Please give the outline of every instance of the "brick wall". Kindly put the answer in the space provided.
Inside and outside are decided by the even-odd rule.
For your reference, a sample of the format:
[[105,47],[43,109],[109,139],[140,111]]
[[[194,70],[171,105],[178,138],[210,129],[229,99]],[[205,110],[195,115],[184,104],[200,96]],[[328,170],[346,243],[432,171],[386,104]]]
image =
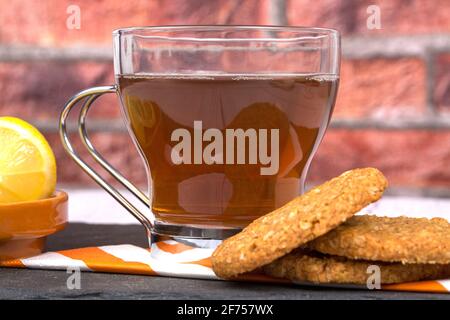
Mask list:
[[[79,170],[62,150],[57,133],[57,118],[64,102],[79,89],[113,82],[111,55],[111,31],[116,28],[137,25],[181,24],[283,24],[339,28],[343,35],[343,57],[340,89],[333,121],[312,166],[309,180],[313,185],[352,167],[375,166],[383,170],[390,180],[393,192],[400,192],[450,196],[450,0],[185,0],[95,0],[46,0],[40,1],[18,0],[0,0],[0,115],[12,115],[19,116],[35,124],[45,133],[53,147],[58,159],[60,183],[92,185],[91,181]],[[145,183],[145,175],[139,158],[123,129],[118,106],[115,97],[105,97],[93,111],[90,123],[93,139],[111,162],[134,181],[141,184]],[[76,4],[81,10],[81,25],[79,30],[66,28],[67,8]],[[381,30],[367,28],[368,8],[371,4],[379,7],[381,15]]]

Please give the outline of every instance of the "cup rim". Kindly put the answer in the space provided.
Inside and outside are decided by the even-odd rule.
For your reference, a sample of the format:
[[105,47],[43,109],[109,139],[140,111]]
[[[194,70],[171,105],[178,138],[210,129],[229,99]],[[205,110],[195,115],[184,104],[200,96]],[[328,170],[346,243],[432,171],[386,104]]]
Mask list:
[[[320,27],[293,26],[271,25],[162,25],[156,26],[135,26],[116,29],[112,32],[113,36],[117,36],[129,34],[141,35],[145,32],[170,31],[176,32],[179,31],[219,31],[223,30],[240,31],[262,30],[273,31],[288,31],[308,34],[309,33],[322,33],[322,35],[332,35],[330,36],[340,37],[340,33],[337,29]],[[257,40],[260,38],[197,38],[203,40],[248,40]],[[277,40],[274,37],[269,40]],[[293,37],[288,37],[287,39],[293,39]],[[172,37],[176,39],[178,37]],[[191,39],[197,39],[196,37]]]

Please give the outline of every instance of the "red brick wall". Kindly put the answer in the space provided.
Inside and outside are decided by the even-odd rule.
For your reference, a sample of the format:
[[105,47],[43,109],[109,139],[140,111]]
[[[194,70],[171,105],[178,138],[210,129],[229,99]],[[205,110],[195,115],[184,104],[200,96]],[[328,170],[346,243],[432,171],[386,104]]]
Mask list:
[[[92,185],[86,175],[79,170],[63,151],[56,130],[56,120],[65,101],[78,90],[96,85],[111,84],[113,80],[111,57],[111,31],[116,28],[137,25],[181,24],[283,24],[339,28],[343,35],[343,57],[340,88],[332,125],[327,134],[312,165],[309,182],[317,183],[352,167],[376,166],[385,172],[394,188],[405,190],[425,190],[431,194],[450,195],[450,0],[209,0],[95,0],[44,0],[40,1],[20,0],[2,1],[0,7],[0,115],[15,115],[35,123],[49,138],[58,159],[60,183]],[[146,178],[140,161],[129,138],[120,129],[120,113],[115,97],[104,97],[92,115],[93,138],[110,161],[135,182],[144,183]],[[81,11],[81,28],[72,30],[66,27],[68,5],[78,5]],[[370,30],[367,26],[369,5],[378,5],[381,15],[381,29]],[[109,132],[100,132],[105,127]]]

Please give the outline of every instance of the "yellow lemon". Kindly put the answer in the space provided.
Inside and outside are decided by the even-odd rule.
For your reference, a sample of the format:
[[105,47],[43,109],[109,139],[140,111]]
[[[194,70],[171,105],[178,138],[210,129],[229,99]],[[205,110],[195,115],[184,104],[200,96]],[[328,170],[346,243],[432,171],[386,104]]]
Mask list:
[[45,138],[38,130],[28,123],[20,119],[12,117],[0,117],[0,203],[4,203],[25,201],[41,199],[51,196],[55,190],[56,182],[56,163],[54,155],[51,148]]

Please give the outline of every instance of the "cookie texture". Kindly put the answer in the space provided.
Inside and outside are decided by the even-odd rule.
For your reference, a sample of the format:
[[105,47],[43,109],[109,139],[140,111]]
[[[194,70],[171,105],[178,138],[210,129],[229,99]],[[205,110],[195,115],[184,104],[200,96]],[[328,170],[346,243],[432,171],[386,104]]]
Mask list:
[[366,215],[353,217],[335,229],[308,244],[310,248],[323,253],[342,256],[353,259],[373,260],[408,263],[433,263],[446,264],[450,263],[450,225],[447,220],[440,218],[427,219],[423,218],[395,217],[396,218],[370,216]]
[[243,273],[250,271],[267,264],[288,253],[307,242],[324,234],[345,221],[365,206],[379,199],[387,186],[387,180],[380,171],[374,168],[363,168],[348,171],[296,198],[282,207],[266,215],[259,218],[246,227],[243,231],[230,238],[226,239],[214,252],[212,256],[212,266],[215,273],[221,278],[231,278]]
[[375,266],[379,267],[381,279],[381,284],[388,284],[435,279],[446,278],[450,276],[450,265],[446,264],[408,264],[374,261],[352,260],[341,257],[324,255],[316,252],[295,251],[263,267],[264,272],[269,275],[281,278],[286,278],[295,281],[307,281],[316,283],[359,284],[365,285],[370,276],[374,274],[372,269],[367,270],[371,266]]

